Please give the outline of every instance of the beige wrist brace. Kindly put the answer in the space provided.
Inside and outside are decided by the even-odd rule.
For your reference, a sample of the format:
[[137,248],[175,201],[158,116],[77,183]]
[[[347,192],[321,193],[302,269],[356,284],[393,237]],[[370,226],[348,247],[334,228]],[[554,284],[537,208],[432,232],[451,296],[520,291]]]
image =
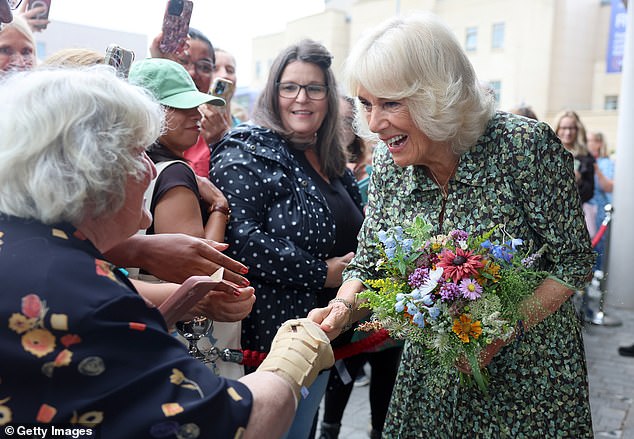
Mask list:
[[280,327],[272,343],[269,353],[257,370],[260,372],[265,371],[272,372],[282,377],[290,383],[297,402],[299,399],[302,387],[310,387],[320,371],[331,367],[334,363],[333,352],[328,338],[318,325],[306,318],[288,320]]

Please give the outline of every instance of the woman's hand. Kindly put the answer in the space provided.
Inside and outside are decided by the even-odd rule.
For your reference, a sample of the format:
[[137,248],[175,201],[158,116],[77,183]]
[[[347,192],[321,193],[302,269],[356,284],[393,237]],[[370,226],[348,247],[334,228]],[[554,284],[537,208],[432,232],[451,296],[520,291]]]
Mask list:
[[39,14],[46,11],[46,6],[37,6],[31,9],[27,9],[28,4],[31,3],[28,1],[24,1],[19,8],[19,15],[26,21],[30,28],[32,32],[40,32],[45,29],[50,22],[50,20],[46,19],[42,19],[36,18]]
[[314,322],[319,325],[326,334],[330,340],[335,339],[342,332],[350,320],[351,317],[349,309],[342,303],[338,302],[333,302],[324,308],[317,308],[310,311],[307,317]]
[[326,288],[338,288],[342,283],[342,273],[354,256],[354,252],[352,252],[340,257],[334,257],[326,260],[328,271],[326,279],[324,286]]
[[208,145],[212,145],[218,143],[224,135],[231,127],[230,120],[230,116],[228,116],[226,108],[218,107],[208,104],[204,104],[198,107],[201,114],[201,134]]
[[226,198],[222,192],[207,178],[196,175],[197,182],[201,197],[211,206],[220,205],[228,209],[228,202]]
[[244,319],[251,311],[255,301],[254,288],[252,287],[236,288],[240,292],[239,296],[223,291],[211,291],[193,307],[190,312],[191,316],[203,315],[214,321],[225,322],[235,322]]

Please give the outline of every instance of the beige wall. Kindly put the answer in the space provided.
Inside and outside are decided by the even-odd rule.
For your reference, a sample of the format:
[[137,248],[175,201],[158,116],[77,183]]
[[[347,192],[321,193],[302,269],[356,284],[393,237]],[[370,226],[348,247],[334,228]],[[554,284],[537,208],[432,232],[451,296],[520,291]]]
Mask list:
[[[605,61],[609,27],[610,7],[597,0],[328,0],[326,12],[289,23],[282,39],[269,36],[254,40],[254,55],[256,59],[273,56],[286,45],[302,36],[308,36],[323,42],[335,55],[334,67],[337,76],[350,46],[368,29],[390,17],[428,10],[440,15],[453,30],[459,42],[464,46],[467,27],[478,27],[478,48],[468,53],[479,78],[484,81],[501,81],[499,109],[508,110],[521,103],[530,104],[540,118],[551,124],[556,113],[565,108],[578,110],[587,129],[603,131],[613,146],[616,140],[618,111],[603,111],[605,96],[620,94],[621,74],[605,74]],[[491,49],[491,35],[493,23],[505,22],[505,40],[503,49]],[[285,43],[274,46],[279,40]]]

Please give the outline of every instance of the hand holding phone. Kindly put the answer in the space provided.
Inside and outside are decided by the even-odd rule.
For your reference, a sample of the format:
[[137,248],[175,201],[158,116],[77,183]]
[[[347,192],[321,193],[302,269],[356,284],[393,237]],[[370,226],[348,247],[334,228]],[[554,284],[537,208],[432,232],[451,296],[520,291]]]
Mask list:
[[220,268],[210,276],[193,276],[185,280],[182,285],[167,298],[163,302],[158,308],[165,320],[168,327],[171,327],[178,321],[200,300],[210,291],[214,289],[223,282],[223,277],[224,269]]
[[135,55],[133,51],[125,49],[120,46],[115,44],[112,44],[107,47],[104,59],[105,64],[113,66],[116,70],[118,75],[124,78],[128,77],[129,72],[132,62],[134,61]]
[[164,53],[177,53],[184,47],[189,30],[189,24],[193,8],[193,2],[190,0],[168,0],[162,26],[162,38],[158,48]]
[[210,89],[209,93],[215,96],[223,98],[227,102],[233,94],[234,86],[233,82],[227,79],[220,77],[216,77],[213,82]]
[[[38,20],[44,20],[48,23],[49,12],[50,8],[51,0],[29,0],[27,10],[31,10],[37,8],[41,8],[44,9],[32,18]],[[46,23],[43,24],[33,25],[34,29],[42,30],[46,29],[47,25]]]

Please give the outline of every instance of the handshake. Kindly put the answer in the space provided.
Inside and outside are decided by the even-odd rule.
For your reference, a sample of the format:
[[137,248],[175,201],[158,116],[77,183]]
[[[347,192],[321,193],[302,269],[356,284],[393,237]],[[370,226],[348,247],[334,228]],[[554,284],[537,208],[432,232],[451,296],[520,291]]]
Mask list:
[[328,338],[318,325],[308,319],[304,318],[288,320],[280,327],[272,343],[269,354],[256,371],[261,372],[271,372],[277,374],[290,383],[296,400],[298,402],[302,387],[310,387],[320,371],[331,367],[334,363],[334,355]]

